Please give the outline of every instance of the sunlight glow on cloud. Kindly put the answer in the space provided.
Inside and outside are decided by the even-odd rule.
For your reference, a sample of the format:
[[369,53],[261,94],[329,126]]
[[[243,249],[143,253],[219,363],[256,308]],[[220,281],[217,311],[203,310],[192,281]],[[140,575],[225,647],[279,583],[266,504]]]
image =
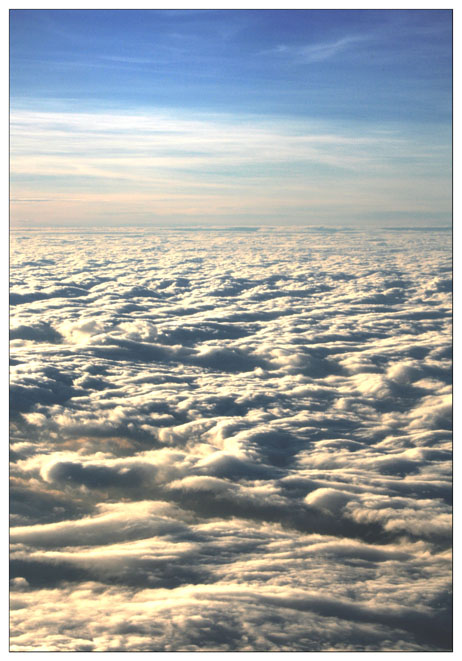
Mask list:
[[450,648],[451,535],[451,236],[442,230],[262,229],[223,229],[13,230],[11,263],[11,439],[12,649],[18,651],[378,651],[439,651]]

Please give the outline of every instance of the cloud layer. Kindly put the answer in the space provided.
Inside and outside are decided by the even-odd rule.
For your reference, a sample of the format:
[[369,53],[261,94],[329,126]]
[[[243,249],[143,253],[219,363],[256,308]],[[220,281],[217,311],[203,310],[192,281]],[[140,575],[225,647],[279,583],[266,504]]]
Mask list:
[[18,651],[310,651],[347,650],[435,651],[451,649],[451,269],[450,234],[442,231],[330,231],[319,229],[155,231],[13,232],[11,268],[11,359],[12,649]]

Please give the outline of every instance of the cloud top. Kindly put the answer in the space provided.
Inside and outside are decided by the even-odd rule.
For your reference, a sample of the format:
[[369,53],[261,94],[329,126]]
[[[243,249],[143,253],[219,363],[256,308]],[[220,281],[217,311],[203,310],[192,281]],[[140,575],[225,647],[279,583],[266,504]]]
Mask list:
[[342,230],[316,229],[197,230],[187,231],[134,228],[130,231],[12,231],[11,439],[12,649],[22,651],[438,651],[451,649],[451,385],[451,234],[442,231]]

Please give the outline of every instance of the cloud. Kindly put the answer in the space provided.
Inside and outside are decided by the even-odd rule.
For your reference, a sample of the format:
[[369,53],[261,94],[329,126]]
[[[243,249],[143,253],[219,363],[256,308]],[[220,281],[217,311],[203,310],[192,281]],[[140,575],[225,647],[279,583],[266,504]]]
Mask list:
[[307,495],[304,502],[314,507],[327,510],[331,513],[335,514],[345,506],[354,496],[350,493],[338,490],[339,489],[321,488],[314,491]]
[[[441,144],[450,145],[450,140],[433,135],[409,136],[404,128],[383,127],[373,130],[369,127],[343,123],[278,119],[269,120],[246,115],[237,118],[226,115],[188,114],[157,109],[121,112],[117,113],[31,110],[24,108],[11,110],[11,131],[12,223],[33,226],[39,218],[45,226],[85,224],[90,217],[111,226],[133,222],[165,224],[203,223],[205,217],[214,223],[242,226],[284,222],[335,223],[339,218],[356,223],[382,209],[389,214],[416,215],[416,199],[422,200],[418,213],[444,215],[450,190],[450,177],[445,175],[450,158]],[[330,43],[301,48],[298,58],[319,61],[342,52],[358,41],[352,37]],[[394,189],[393,202],[388,193]]]
[[344,35],[336,39],[317,43],[312,43],[304,45],[294,45],[280,44],[275,48],[266,51],[262,54],[267,55],[288,58],[296,62],[312,63],[325,61],[338,55],[344,55],[345,51],[354,50],[357,45],[369,41],[373,38],[372,34]]
[[59,343],[63,340],[61,334],[49,324],[45,323],[40,323],[36,325],[30,326],[21,325],[10,329],[10,340],[23,340],[37,342]]
[[21,297],[12,308],[11,372],[12,648],[18,651],[440,651],[450,649],[451,525],[451,265],[450,234],[435,230],[423,232],[261,228],[254,231],[133,229],[127,230],[12,231],[13,291]]
[[[360,606],[347,598],[335,600],[329,596],[321,597],[313,592],[270,586],[251,591],[236,583],[220,586],[178,587],[169,591],[162,589],[140,589],[136,593],[86,582],[79,593],[66,587],[55,590],[67,620],[58,621],[46,590],[35,590],[34,596],[26,590],[21,592],[21,605],[29,605],[34,597],[36,609],[31,620],[33,629],[41,622],[51,622],[41,629],[45,634],[42,645],[49,650],[62,651],[66,649],[81,650],[84,644],[89,650],[160,651],[240,650],[247,651],[257,648],[264,651],[295,651],[339,649],[337,641],[341,635],[343,649],[371,651],[385,633],[387,651],[395,651],[403,647],[409,651],[418,651],[420,641],[431,647],[444,646],[447,627],[442,619],[431,620],[424,608],[399,605],[392,610],[376,605],[376,599],[367,600]],[[20,642],[14,649],[37,649],[32,638],[20,625],[21,611],[16,611],[12,628]],[[94,618],[86,618],[81,599],[83,595],[92,598]],[[71,613],[74,626],[67,624]]]
[[331,58],[343,53],[354,45],[370,39],[370,37],[363,35],[353,35],[343,37],[334,41],[307,45],[300,48],[298,50],[299,55],[308,62],[320,62]]

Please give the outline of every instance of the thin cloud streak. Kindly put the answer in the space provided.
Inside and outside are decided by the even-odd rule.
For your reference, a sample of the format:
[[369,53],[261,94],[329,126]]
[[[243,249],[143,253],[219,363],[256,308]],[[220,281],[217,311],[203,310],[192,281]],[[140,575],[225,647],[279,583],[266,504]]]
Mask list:
[[278,54],[294,58],[296,60],[308,62],[323,62],[354,48],[354,45],[372,40],[372,36],[364,35],[348,35],[333,41],[310,44],[302,46],[289,46],[285,44],[280,45],[266,53]]
[[[53,199],[51,205],[28,203],[28,211],[12,210],[12,222],[26,222],[34,212],[42,219],[49,210],[49,219],[54,224],[60,199],[79,198],[80,216],[69,207],[67,222],[86,222],[86,218],[100,211],[90,203],[100,197],[111,205],[106,214],[116,213],[119,198],[132,200],[134,213],[142,212],[147,220],[150,212],[171,215],[207,215],[213,210],[218,221],[232,214],[270,213],[271,203],[277,218],[297,208],[332,217],[343,207],[351,223],[355,203],[358,213],[375,210],[412,212],[411,199],[421,199],[423,208],[441,215],[449,179],[444,174],[445,151],[436,138],[427,140],[427,136],[408,138],[402,132],[381,127],[365,130],[352,126],[341,131],[332,123],[282,121],[263,121],[254,117],[192,116],[158,113],[109,114],[105,113],[59,113],[18,110],[11,113],[11,171],[13,199]],[[166,209],[156,207],[163,198],[166,202]],[[392,200],[385,188],[395,190]]]

